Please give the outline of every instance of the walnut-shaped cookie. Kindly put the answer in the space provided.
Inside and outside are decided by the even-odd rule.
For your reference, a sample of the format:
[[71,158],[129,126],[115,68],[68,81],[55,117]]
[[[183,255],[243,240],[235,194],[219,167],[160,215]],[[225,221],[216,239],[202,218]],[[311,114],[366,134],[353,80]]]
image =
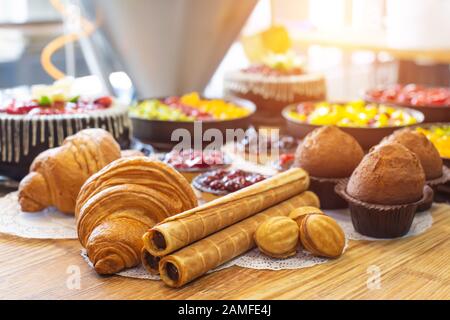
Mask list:
[[289,218],[290,218],[296,222],[299,228],[300,228],[303,220],[307,215],[314,214],[319,214],[324,215],[324,214],[319,208],[310,206],[303,206],[305,207],[300,207],[295,209],[289,214]]
[[300,229],[300,237],[301,243],[305,249],[315,255],[330,258],[337,258],[342,255],[345,247],[345,235],[342,229],[334,219],[326,215],[316,214],[306,215],[303,220]]
[[260,251],[266,255],[275,258],[287,258],[295,255],[299,240],[299,229],[295,221],[287,217],[281,216],[271,217],[260,225],[258,227],[254,235],[255,241]]

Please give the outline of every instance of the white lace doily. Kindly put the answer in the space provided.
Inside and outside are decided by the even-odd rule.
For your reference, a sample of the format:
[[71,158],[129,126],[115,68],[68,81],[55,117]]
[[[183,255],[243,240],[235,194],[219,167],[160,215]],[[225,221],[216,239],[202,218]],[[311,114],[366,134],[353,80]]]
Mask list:
[[[273,259],[263,254],[256,248],[208,272],[210,273],[225,269],[233,266],[237,266],[252,269],[276,270],[293,269],[298,269],[310,267],[330,261],[330,259],[318,257],[312,255],[304,250],[300,250],[295,256],[285,259]],[[160,276],[149,274],[141,264],[139,266],[122,271],[116,274],[120,276],[141,279],[156,280],[160,280]],[[86,262],[92,267],[94,266],[88,257],[85,249],[83,249],[80,254]]]
[[[160,280],[160,277],[157,275],[153,275],[147,272],[143,266],[139,264],[139,266],[133,268],[127,269],[118,273],[117,274],[117,275],[125,277],[141,279],[156,280]],[[93,268],[93,265],[89,258],[85,249],[81,249],[81,255],[91,268]]]
[[[375,238],[363,235],[357,232],[354,228],[351,219],[349,209],[344,209],[342,210],[324,210],[326,214],[330,216],[335,219],[344,231],[347,239],[352,240],[381,241],[379,240],[393,240],[391,239],[385,239]],[[415,236],[423,233],[432,226],[433,221],[431,213],[428,211],[424,211],[426,212],[417,213],[412,223],[410,231],[405,235],[401,238]]]
[[14,192],[0,198],[0,232],[25,238],[44,239],[76,239],[77,237],[75,217],[61,213],[54,208],[49,208],[37,213],[32,213],[22,212],[18,200],[18,192]]

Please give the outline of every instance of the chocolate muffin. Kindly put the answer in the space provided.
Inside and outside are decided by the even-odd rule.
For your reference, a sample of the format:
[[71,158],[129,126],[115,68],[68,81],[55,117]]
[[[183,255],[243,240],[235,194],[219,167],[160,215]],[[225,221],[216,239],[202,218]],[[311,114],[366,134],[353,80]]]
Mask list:
[[336,191],[349,203],[352,221],[355,230],[365,235],[380,238],[392,238],[402,236],[408,232],[410,228],[418,207],[424,200],[424,194],[428,193],[429,186],[425,187],[425,174],[418,158],[415,154],[399,143],[382,143],[371,150],[363,159],[351,176],[348,182],[342,182],[336,187]]
[[441,177],[443,173],[443,162],[438,151],[431,141],[421,132],[413,131],[407,128],[406,129],[398,130],[388,137],[383,140],[382,143],[396,142],[404,146],[417,155],[425,172],[426,180],[432,180]]
[[309,173],[311,177],[311,189],[319,196],[323,209],[337,209],[347,207],[347,203],[340,198],[334,191],[334,187],[341,179],[349,177],[360,162],[364,155],[363,149],[353,137],[334,126],[326,126],[317,129],[308,134],[297,149],[295,156],[294,167],[301,167]]

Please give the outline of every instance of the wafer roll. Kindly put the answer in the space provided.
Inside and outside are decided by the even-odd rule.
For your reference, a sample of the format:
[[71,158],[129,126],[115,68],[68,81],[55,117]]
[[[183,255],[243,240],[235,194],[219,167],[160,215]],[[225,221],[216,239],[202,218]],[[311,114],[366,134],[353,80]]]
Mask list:
[[141,253],[141,259],[143,267],[151,274],[155,275],[159,274],[159,263],[161,258],[152,255],[144,248],[142,248]]
[[162,258],[159,263],[160,276],[164,283],[171,287],[179,287],[199,277],[207,272],[255,247],[254,234],[258,226],[267,219],[274,216],[287,216],[292,210],[301,206],[312,206],[319,207],[319,199],[314,193],[307,191],[299,195],[293,197],[260,213],[246,219],[192,244],[176,252]]
[[149,230],[143,237],[144,246],[149,253],[154,256],[164,256],[231,225],[303,192],[309,188],[309,176],[303,169],[295,168],[243,189],[195,208],[176,215],[164,220]]

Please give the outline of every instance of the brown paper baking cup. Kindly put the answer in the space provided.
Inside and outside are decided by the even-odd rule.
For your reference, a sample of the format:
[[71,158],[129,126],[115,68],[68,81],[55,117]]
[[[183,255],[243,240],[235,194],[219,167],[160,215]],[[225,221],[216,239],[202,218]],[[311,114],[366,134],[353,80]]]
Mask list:
[[[423,203],[426,199],[428,191],[424,192],[423,198],[416,202],[403,205],[384,205],[372,204],[357,200],[349,195],[346,191],[348,180],[347,178],[336,185],[336,192],[344,199],[348,202],[351,215],[352,223],[356,231],[364,235],[376,238],[395,238],[400,237],[408,233],[410,229],[416,212],[419,205]],[[429,189],[429,186],[425,186],[425,189]]]
[[449,180],[450,182],[450,170],[447,166],[443,166],[443,173],[441,177],[432,180],[428,180],[427,179],[426,184],[432,188],[426,192],[428,196],[424,202],[418,206],[417,212],[422,212],[430,209],[434,200],[434,195],[437,191],[438,193],[439,186],[445,185]]
[[337,194],[335,190],[336,185],[344,179],[319,178],[310,176],[310,185],[309,190],[313,191],[319,197],[321,205],[321,209],[329,210],[338,209],[344,209],[348,207],[348,203]]

